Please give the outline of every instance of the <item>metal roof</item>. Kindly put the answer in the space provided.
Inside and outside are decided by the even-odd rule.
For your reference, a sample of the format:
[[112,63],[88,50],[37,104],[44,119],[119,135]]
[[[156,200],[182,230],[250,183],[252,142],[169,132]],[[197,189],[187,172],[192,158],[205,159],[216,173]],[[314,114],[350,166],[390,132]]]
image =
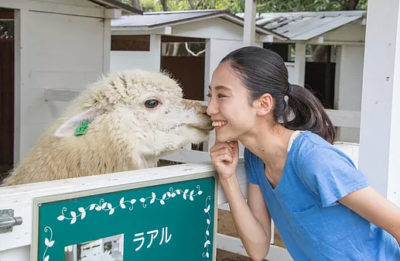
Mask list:
[[[169,25],[179,24],[188,22],[219,17],[221,18],[237,24],[243,26],[244,22],[243,18],[237,16],[233,14],[226,10],[190,10],[186,11],[181,11],[159,12],[144,12],[142,16],[131,16],[133,15],[126,16],[116,19],[112,19],[111,24],[112,28],[121,28],[125,27],[130,28],[154,28]],[[268,34],[273,35],[282,40],[287,38],[269,29],[260,26],[256,26],[256,32],[263,34]]]
[[306,41],[347,24],[366,16],[366,11],[333,11],[331,12],[302,12],[280,13],[262,13],[257,16],[256,20],[256,24],[266,29],[268,29],[285,36],[291,40]]
[[133,14],[142,14],[143,12],[129,5],[128,5],[116,0],[88,0],[90,1],[105,7],[110,8],[117,8],[122,10],[124,12],[122,13]]

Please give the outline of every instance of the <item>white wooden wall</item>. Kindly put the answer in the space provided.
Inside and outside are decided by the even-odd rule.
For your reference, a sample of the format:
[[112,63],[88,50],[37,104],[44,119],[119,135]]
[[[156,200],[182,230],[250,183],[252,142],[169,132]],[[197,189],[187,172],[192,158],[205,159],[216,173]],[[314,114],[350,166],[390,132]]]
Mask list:
[[50,1],[30,0],[1,0],[0,7],[15,9],[15,50],[16,54],[15,67],[15,92],[16,96],[15,109],[15,163],[25,156],[30,149],[36,142],[47,126],[55,120],[66,106],[65,102],[45,101],[45,90],[82,90],[87,84],[96,80],[104,73],[109,71],[110,29],[110,20],[105,18],[105,9],[89,1],[73,0],[54,0]]
[[151,71],[156,72],[160,72],[161,60],[161,35],[157,34],[151,34],[150,39],[150,51],[111,51],[110,60],[110,72],[124,71],[130,69],[139,69]]
[[364,63],[364,75],[362,99],[360,148],[360,168],[367,176],[372,185],[383,195],[396,204],[400,206],[400,115],[400,5],[398,0],[388,0],[383,2],[378,0],[370,0],[368,4],[366,41]]

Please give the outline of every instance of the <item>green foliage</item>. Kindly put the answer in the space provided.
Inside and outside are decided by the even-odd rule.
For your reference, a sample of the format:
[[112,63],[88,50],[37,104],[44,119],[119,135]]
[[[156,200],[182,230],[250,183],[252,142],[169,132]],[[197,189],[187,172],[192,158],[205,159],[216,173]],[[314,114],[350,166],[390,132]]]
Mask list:
[[[308,11],[328,11],[351,10],[357,9],[362,10],[366,10],[367,8],[368,0],[257,0],[257,13],[270,12],[285,12]],[[139,0],[144,12],[167,11],[194,10],[215,9],[225,9],[230,11],[233,13],[239,13],[244,12],[245,0]],[[130,4],[132,0],[119,0],[124,3]],[[163,2],[166,10],[163,9]]]
[[[280,0],[258,0],[257,3],[257,13],[270,12],[287,12],[310,11],[336,11],[343,10],[366,9],[368,0],[288,0],[284,1]],[[355,3],[356,8],[352,7]]]

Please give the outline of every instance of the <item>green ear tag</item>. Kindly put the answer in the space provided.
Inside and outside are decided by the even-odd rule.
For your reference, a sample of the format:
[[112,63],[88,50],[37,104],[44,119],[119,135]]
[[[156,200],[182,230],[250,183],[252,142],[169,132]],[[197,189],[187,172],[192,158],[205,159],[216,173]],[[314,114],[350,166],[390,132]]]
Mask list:
[[81,124],[81,125],[77,127],[74,133],[75,136],[78,136],[83,135],[87,133],[87,129],[89,124],[89,121],[88,120],[84,120]]

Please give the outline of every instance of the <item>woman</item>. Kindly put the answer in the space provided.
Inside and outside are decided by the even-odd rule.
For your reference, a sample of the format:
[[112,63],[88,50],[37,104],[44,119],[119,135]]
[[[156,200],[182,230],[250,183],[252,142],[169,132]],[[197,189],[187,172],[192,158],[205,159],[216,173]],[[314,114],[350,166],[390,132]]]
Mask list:
[[[334,129],[320,102],[305,88],[288,83],[287,70],[282,59],[274,52],[259,47],[244,47],[229,54],[224,58],[214,72],[209,90],[210,101],[206,112],[211,116],[216,132],[216,141],[209,153],[219,175],[220,181],[227,197],[238,233],[249,256],[254,260],[262,260],[268,253],[271,235],[270,224],[272,217],[289,252],[295,260],[400,260],[400,209],[388,201],[369,186],[363,174],[359,172],[347,156],[331,145],[335,138]],[[247,202],[240,190],[236,176],[236,168],[238,161],[238,140],[245,146],[245,163],[249,184]]]

